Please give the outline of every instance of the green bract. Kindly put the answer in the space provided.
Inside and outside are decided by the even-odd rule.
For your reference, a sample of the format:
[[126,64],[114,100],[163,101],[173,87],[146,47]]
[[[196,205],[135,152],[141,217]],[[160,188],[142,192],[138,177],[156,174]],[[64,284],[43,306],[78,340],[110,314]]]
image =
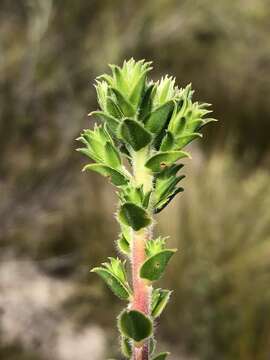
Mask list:
[[152,335],[153,327],[152,321],[149,317],[145,315],[141,312],[136,310],[124,310],[120,315],[118,323],[119,329],[121,333],[128,338],[133,340],[139,342],[147,338]]
[[140,270],[140,274],[141,278],[146,279],[152,281],[159,280],[163,274],[168,263],[170,259],[176,251],[175,249],[173,250],[169,249],[165,249],[148,258],[142,265]]
[[128,359],[165,360],[169,353],[165,352],[151,357],[155,347],[155,341],[153,332],[155,319],[161,315],[169,300],[172,291],[158,288],[153,290],[153,282],[159,280],[163,274],[170,259],[176,250],[167,248],[166,238],[150,239],[154,222],[153,216],[164,209],[176,195],[184,190],[179,184],[185,177],[180,171],[184,165],[178,161],[191,157],[184,149],[187,144],[202,137],[200,131],[204,125],[217,120],[207,116],[211,113],[210,104],[193,101],[194,92],[190,85],[180,88],[175,85],[175,79],[167,75],[156,82],[148,79],[152,64],[143,60],[137,61],[131,59],[124,62],[122,66],[110,65],[111,73],[99,76],[95,84],[97,95],[98,109],[88,114],[97,121],[93,129],[84,130],[78,139],[83,145],[77,150],[92,161],[84,166],[83,171],[94,171],[108,178],[116,188],[119,201],[117,216],[121,231],[117,243],[119,251],[129,260],[131,267],[131,282],[127,276],[124,262],[117,258],[113,258],[92,270],[100,276],[111,290],[121,299],[129,302],[128,307],[119,315],[118,324],[121,335],[121,347],[123,355]]
[[135,204],[130,202],[125,202],[121,207],[119,213],[119,220],[125,224],[126,225],[137,231],[144,227],[145,227],[150,224],[151,220],[149,216],[146,211],[141,207]]
[[123,300],[127,300],[130,298],[131,292],[129,285],[127,281],[124,267],[125,263],[122,263],[119,259],[109,258],[111,263],[102,263],[103,267],[97,267],[92,269],[91,271],[97,273],[101,277],[116,296]]
[[166,306],[169,300],[169,299],[172,292],[173,291],[161,289],[154,289],[152,296],[151,310],[151,314],[153,318],[155,318],[159,317]]

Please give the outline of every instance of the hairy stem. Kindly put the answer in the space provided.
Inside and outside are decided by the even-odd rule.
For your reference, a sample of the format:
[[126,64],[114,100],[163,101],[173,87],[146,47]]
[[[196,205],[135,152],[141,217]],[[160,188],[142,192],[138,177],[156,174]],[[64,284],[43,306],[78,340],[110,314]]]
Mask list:
[[[131,306],[134,310],[142,311],[146,315],[150,315],[150,306],[152,286],[148,281],[141,278],[139,272],[141,266],[146,259],[146,254],[145,250],[146,242],[151,238],[151,229],[148,227],[133,233],[131,258],[132,268],[133,296],[133,300]],[[149,173],[148,169],[144,167],[145,160],[148,152],[147,149],[143,149],[133,155],[133,169],[135,182],[137,186],[143,186],[144,192],[150,191],[152,187],[152,177]],[[133,360],[149,360],[149,355],[148,340],[139,344],[134,343],[133,352]]]
[[[133,289],[134,296],[133,297],[132,308],[136,310],[140,311],[149,316],[150,310],[151,286],[148,281],[140,278],[139,271],[142,264],[146,260],[145,249],[145,243],[148,239],[149,233],[149,229],[144,229],[138,232],[134,232],[133,236],[132,253],[132,267]],[[134,351],[133,360],[148,360],[148,346],[147,342],[140,344],[134,344]]]

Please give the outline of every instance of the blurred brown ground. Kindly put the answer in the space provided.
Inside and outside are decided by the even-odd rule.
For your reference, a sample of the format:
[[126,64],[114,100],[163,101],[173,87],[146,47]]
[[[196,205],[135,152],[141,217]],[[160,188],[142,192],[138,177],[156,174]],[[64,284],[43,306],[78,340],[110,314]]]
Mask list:
[[270,144],[269,140],[270,126],[270,0],[158,0],[154,1],[56,0],[1,0],[0,7],[0,259],[0,360],[70,360],[102,360],[112,357],[119,359],[114,322],[121,305],[97,279],[89,274],[89,268],[113,254],[118,230],[112,214],[115,210],[115,198],[111,187],[100,177],[79,172],[86,161],[77,153],[75,139],[81,130],[94,124],[86,114],[97,107],[93,85],[95,77],[107,69],[107,63],[120,63],[131,56],[154,61],[154,70],[152,76],[156,78],[165,73],[175,75],[180,86],[192,82],[198,99],[212,103],[219,123],[207,131],[203,140],[191,149],[194,159],[186,164],[185,193],[159,217],[158,231],[172,236],[170,241],[180,249],[162,283],[174,289],[174,296],[161,321],[159,336],[164,350],[171,349],[173,359],[268,360],[270,352],[270,186]]

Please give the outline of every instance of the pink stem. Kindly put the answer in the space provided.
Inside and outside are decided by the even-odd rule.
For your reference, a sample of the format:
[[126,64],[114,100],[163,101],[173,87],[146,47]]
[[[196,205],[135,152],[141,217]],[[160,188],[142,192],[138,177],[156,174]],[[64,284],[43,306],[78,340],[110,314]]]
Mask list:
[[[142,312],[146,315],[149,315],[150,311],[151,287],[147,281],[139,277],[139,271],[141,266],[146,259],[145,248],[145,243],[149,236],[147,228],[138,232],[134,232],[132,248],[132,268],[133,290],[133,296],[132,309],[134,309]],[[149,356],[148,341],[141,344],[135,344],[133,354],[133,360],[148,360]]]

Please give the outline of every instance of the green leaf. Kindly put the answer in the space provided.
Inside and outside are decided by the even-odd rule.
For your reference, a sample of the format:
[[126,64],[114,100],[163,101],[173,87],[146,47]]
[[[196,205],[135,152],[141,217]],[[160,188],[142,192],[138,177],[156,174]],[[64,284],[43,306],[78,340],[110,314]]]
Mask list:
[[118,321],[118,325],[121,333],[125,336],[137,342],[139,342],[151,336],[153,331],[153,325],[151,319],[145,315],[141,312],[134,310],[124,310],[120,315]]
[[108,96],[106,100],[106,106],[107,110],[111,116],[117,118],[117,119],[121,119],[124,115],[120,108],[113,98],[110,96]]
[[173,101],[169,101],[158,108],[151,113],[147,118],[145,122],[145,127],[151,132],[157,134],[163,129],[167,122],[169,116],[173,109],[174,105]]
[[119,125],[120,123],[118,119],[105,113],[106,112],[98,111],[94,111],[89,114],[90,115],[95,115],[100,118],[103,122],[107,124],[110,130],[114,133],[116,133]]
[[148,192],[144,194],[143,204],[142,204],[144,208],[147,208],[149,205],[150,199],[152,192],[152,190],[148,191]]
[[105,81],[108,85],[112,85],[112,82],[113,80],[111,76],[107,74],[101,74],[103,75],[99,75],[96,79],[98,81]]
[[97,172],[106,177],[110,178],[111,181],[114,185],[119,186],[126,185],[128,182],[129,181],[127,177],[120,172],[106,165],[100,164],[89,164],[85,166],[82,171],[91,170]]
[[165,360],[170,353],[168,352],[163,352],[159,354],[150,360]]
[[97,79],[95,86],[97,94],[97,98],[99,105],[103,111],[107,110],[107,106],[108,88],[108,84],[107,82],[100,79],[102,81],[100,81]]
[[157,179],[156,183],[155,194],[155,198],[157,202],[163,201],[173,194],[176,189],[176,185],[183,179],[185,178],[185,175],[180,175],[182,176],[173,176],[167,179],[161,180],[162,179]]
[[140,107],[138,117],[139,120],[144,120],[149,113],[151,112],[152,104],[152,98],[151,96],[155,88],[155,84],[153,83],[149,85],[143,97]]
[[122,336],[121,341],[121,349],[122,353],[125,357],[130,358],[132,355],[132,346],[129,338]]
[[[125,92],[128,90],[127,87],[126,80],[120,67],[116,65],[109,65],[112,71],[115,85],[120,91]],[[113,83],[113,82],[111,82],[110,84],[112,87]]]
[[128,241],[127,240],[124,235],[120,235],[122,236],[117,240],[117,244],[119,249],[123,254],[128,255],[130,254],[130,245]]
[[104,146],[101,142],[97,140],[93,137],[89,137],[88,142],[88,146],[90,151],[94,154],[95,154],[96,158],[98,158],[102,160],[104,156]]
[[175,108],[173,114],[169,123],[168,128],[175,136],[180,135],[184,130],[186,126],[187,122],[186,118],[180,114],[183,112],[179,113],[177,113],[177,105],[175,105]]
[[176,176],[177,172],[181,170],[184,166],[184,164],[174,164],[169,167],[164,168],[164,170],[158,174],[158,178],[162,179],[171,177],[172,176]]
[[91,159],[96,161],[100,161],[101,159],[96,156],[89,148],[78,148],[75,150],[83,154],[84,155],[85,155]]
[[148,168],[152,170],[152,172],[158,172],[165,168],[166,167],[173,164],[176,161],[182,158],[189,157],[190,159],[190,155],[186,152],[182,151],[167,151],[165,152],[159,152],[154,155],[148,159],[145,165]]
[[144,71],[146,72],[142,73],[137,82],[131,91],[131,95],[130,95],[129,99],[132,104],[137,107],[141,98],[145,85],[146,73],[149,71]]
[[129,242],[127,243],[131,243],[133,237],[132,236],[132,230],[129,226],[122,223],[120,223],[121,230],[123,235],[126,239]]
[[173,199],[177,194],[184,191],[184,188],[182,187],[178,187],[170,194],[165,199],[161,199],[159,202],[154,205],[154,213],[156,214],[162,211]]
[[141,186],[134,187],[136,186],[130,186],[125,189],[125,194],[119,195],[123,203],[126,202],[130,202],[135,204],[139,206],[141,206],[143,202],[144,198],[144,194],[142,184]]
[[154,197],[154,204],[155,212],[159,212],[173,199],[175,195],[181,191],[185,190],[181,187],[177,187],[177,185],[181,180],[185,178],[185,175],[176,176],[177,171],[181,168],[181,165],[174,165],[159,173],[156,179]]
[[155,255],[152,256],[145,261],[141,267],[140,272],[140,277],[151,281],[159,280],[164,272],[167,265],[169,261],[172,256],[176,251],[176,249],[165,249]]
[[161,144],[160,149],[162,151],[167,151],[172,150],[172,149],[174,145],[174,138],[171,132],[169,131],[167,131],[166,134],[163,139]]
[[109,257],[110,262],[105,262],[101,264],[106,268],[115,276],[128,288],[129,286],[127,282],[127,279],[125,267],[125,261],[122,262],[119,258],[117,258]]
[[114,275],[107,269],[101,267],[97,267],[93,269],[90,271],[96,273],[101,277],[116,296],[123,300],[128,300],[130,297],[130,293],[128,288]]
[[165,249],[166,245],[166,237],[159,237],[156,239],[151,239],[146,242],[146,253],[148,257],[150,257],[156,254]]
[[127,202],[121,206],[119,213],[119,220],[126,225],[130,226],[131,227],[136,231],[137,231],[147,226],[151,223],[151,220],[147,212],[141,207],[129,202]]
[[152,138],[151,134],[138,122],[134,120],[130,119],[125,119],[120,126],[119,134],[122,139],[128,144],[136,151],[138,151],[147,145],[151,142]]
[[159,82],[157,92],[158,96],[158,100],[161,105],[170,99],[175,97],[176,93],[175,82],[175,78],[174,78],[167,75],[164,78],[163,76]]
[[111,88],[111,89],[115,95],[119,106],[122,111],[122,112],[126,117],[130,117],[134,116],[135,112],[135,110],[130,102],[124,97],[120,91],[114,88]]
[[179,136],[176,140],[178,150],[182,148],[195,139],[204,137],[203,136],[203,135],[199,133],[194,133],[190,134],[184,135]]
[[172,291],[163,289],[155,289],[153,292],[152,296],[151,313],[152,317],[155,318],[159,317],[165,308],[169,300]]
[[180,117],[180,119],[177,119],[177,121],[176,125],[174,129],[175,135],[181,134],[184,130],[186,126],[187,122],[186,118],[184,117]]
[[104,149],[103,147],[104,155],[104,159],[107,165],[111,167],[116,169],[120,167],[121,165],[121,159],[117,149],[113,146],[111,142],[107,141],[109,142],[106,142]]

